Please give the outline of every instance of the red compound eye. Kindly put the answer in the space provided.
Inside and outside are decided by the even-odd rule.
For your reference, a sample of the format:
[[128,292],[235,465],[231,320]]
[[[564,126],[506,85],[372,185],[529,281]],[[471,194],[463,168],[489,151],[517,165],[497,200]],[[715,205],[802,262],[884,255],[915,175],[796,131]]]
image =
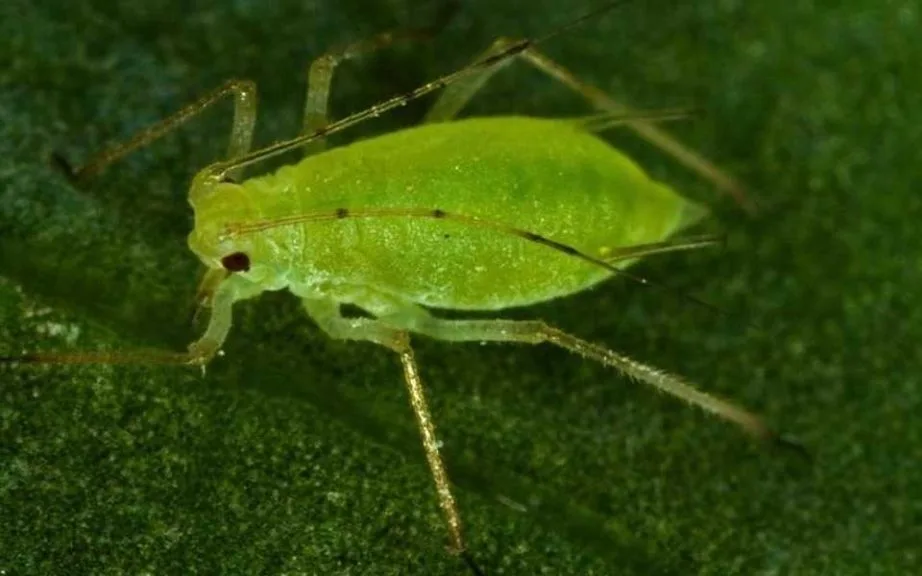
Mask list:
[[226,256],[221,259],[222,266],[229,272],[244,272],[250,270],[250,261],[248,256],[240,251]]

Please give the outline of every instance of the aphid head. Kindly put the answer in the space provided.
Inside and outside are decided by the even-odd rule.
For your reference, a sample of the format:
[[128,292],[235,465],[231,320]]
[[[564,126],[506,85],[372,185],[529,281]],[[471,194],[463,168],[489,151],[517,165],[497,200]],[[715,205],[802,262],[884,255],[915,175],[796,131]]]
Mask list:
[[253,220],[254,209],[251,200],[242,186],[234,183],[218,183],[207,186],[193,187],[189,200],[194,210],[194,228],[188,238],[189,247],[210,270],[222,270],[267,288],[275,288],[273,279],[279,278],[279,271],[273,268],[273,258],[260,249],[259,235],[231,237],[227,233],[228,222]]

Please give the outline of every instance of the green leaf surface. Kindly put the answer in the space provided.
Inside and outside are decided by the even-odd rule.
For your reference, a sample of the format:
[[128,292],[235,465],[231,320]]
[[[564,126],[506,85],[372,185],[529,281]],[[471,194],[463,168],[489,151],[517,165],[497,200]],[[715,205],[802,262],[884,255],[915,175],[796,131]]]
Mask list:
[[[730,311],[719,316],[674,296],[623,281],[508,316],[540,319],[668,370],[752,408],[812,449],[813,465],[753,445],[733,428],[579,358],[544,347],[458,345],[418,339],[417,351],[473,553],[488,574],[912,574],[922,569],[922,439],[918,415],[922,409],[920,271],[922,89],[919,3],[908,0],[759,2],[634,0],[545,44],[545,50],[581,77],[644,108],[693,106],[697,116],[670,129],[750,185],[765,209],[753,220],[662,154],[620,132],[610,137],[671,185],[715,206],[711,228],[728,234],[725,248],[651,258],[635,270]],[[327,340],[287,294],[275,293],[236,306],[233,336],[204,377],[193,369],[0,365],[0,574],[464,574],[463,564],[445,552],[446,538],[396,359],[384,348]],[[180,350],[198,334],[188,319],[200,266],[184,244],[192,219],[184,195],[192,173],[224,153],[230,118],[229,103],[112,168],[81,190],[70,186],[46,161],[53,149],[78,162],[113,138],[123,138],[231,77],[253,78],[260,87],[259,143],[268,143],[298,132],[307,64],[327,49],[389,28],[426,25],[439,10],[435,2],[381,1],[76,2],[6,0],[0,14],[0,354],[38,349],[154,346]],[[334,83],[333,113],[341,116],[462,66],[499,35],[540,35],[587,11],[591,2],[468,0],[450,24],[428,44],[406,45],[343,66]],[[500,73],[466,113],[574,116],[586,105],[563,88],[522,65]],[[399,109],[334,139],[340,142],[417,123],[429,101]]]

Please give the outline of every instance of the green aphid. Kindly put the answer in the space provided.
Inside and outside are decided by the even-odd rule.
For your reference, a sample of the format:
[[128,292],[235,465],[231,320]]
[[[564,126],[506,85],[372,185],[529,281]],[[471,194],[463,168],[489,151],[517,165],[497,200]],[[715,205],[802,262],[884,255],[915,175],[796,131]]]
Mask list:
[[[303,131],[294,139],[250,152],[256,113],[256,86],[250,81],[233,81],[129,140],[101,152],[76,171],[60,161],[74,180],[82,180],[165,134],[228,95],[236,105],[227,160],[206,167],[195,176],[188,195],[196,217],[188,245],[208,268],[199,288],[199,308],[210,312],[206,332],[184,352],[54,352],[2,358],[3,362],[66,363],[172,363],[204,366],[219,352],[232,324],[232,304],[268,290],[287,289],[301,299],[308,315],[332,338],[375,342],[394,351],[400,360],[448,531],[450,547],[479,572],[465,550],[461,523],[410,343],[410,333],[448,341],[550,343],[606,365],[738,425],[758,439],[779,440],[758,417],[726,401],[700,391],[679,378],[538,321],[441,319],[431,309],[494,311],[533,304],[580,292],[611,277],[644,256],[714,244],[713,237],[671,238],[706,215],[706,210],[647,176],[638,165],[596,135],[601,130],[622,123],[735,197],[744,208],[750,206],[735,181],[650,123],[677,116],[674,112],[644,114],[628,110],[536,50],[537,44],[611,8],[611,4],[537,40],[498,40],[469,66],[338,121],[329,121],[327,110],[331,78],[337,63],[420,34],[388,32],[317,59],[310,68]],[[514,116],[453,120],[461,109],[494,72],[515,61],[525,61],[582,94],[601,114],[581,119],[543,119]],[[325,151],[325,137],[439,89],[441,95],[421,125]],[[270,174],[242,179],[243,168],[300,148],[305,157]],[[363,309],[370,317],[343,317],[339,310],[344,303]]]

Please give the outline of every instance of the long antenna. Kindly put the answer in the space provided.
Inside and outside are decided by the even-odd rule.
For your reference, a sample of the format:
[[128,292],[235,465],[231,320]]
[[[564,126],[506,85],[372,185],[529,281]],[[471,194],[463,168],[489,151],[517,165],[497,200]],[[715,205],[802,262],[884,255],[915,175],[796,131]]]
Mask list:
[[627,2],[629,0],[616,0],[591,11],[568,23],[535,39],[524,39],[512,44],[502,51],[484,58],[466,67],[438,78],[404,94],[390,98],[321,128],[311,133],[280,142],[231,160],[215,163],[203,169],[199,175],[203,184],[216,184],[225,180],[229,172],[251,165],[301,147],[314,141],[390,111],[484,69],[489,68],[517,55],[531,47],[555,37],[593,18],[601,15]]
[[327,222],[352,218],[382,218],[391,217],[418,218],[455,221],[469,226],[489,229],[499,233],[518,237],[530,242],[541,245],[571,257],[576,258],[648,287],[662,289],[716,313],[726,315],[725,311],[714,305],[692,295],[677,291],[668,285],[653,282],[644,277],[626,271],[601,258],[597,258],[569,245],[527,230],[485,218],[446,211],[441,209],[415,208],[338,208],[330,210],[308,212],[292,216],[246,222],[233,222],[226,225],[224,232],[219,239],[222,241],[275,228],[315,222]]

